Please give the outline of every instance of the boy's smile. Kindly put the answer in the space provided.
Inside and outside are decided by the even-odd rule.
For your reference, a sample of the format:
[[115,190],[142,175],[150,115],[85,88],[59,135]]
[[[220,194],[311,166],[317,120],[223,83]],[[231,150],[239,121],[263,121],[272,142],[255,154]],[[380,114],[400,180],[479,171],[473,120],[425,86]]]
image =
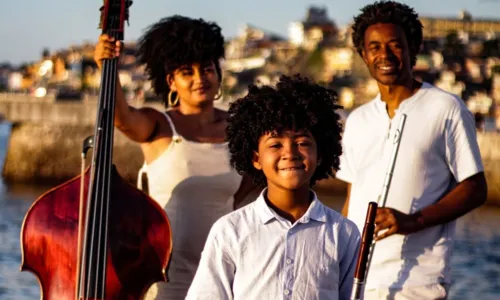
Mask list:
[[254,167],[263,171],[268,181],[268,187],[274,186],[282,189],[293,190],[303,187],[305,185],[309,188],[309,181],[314,173],[317,163],[317,146],[315,140],[309,132],[286,130],[279,135],[269,133],[261,137],[259,141],[258,151],[254,155]]

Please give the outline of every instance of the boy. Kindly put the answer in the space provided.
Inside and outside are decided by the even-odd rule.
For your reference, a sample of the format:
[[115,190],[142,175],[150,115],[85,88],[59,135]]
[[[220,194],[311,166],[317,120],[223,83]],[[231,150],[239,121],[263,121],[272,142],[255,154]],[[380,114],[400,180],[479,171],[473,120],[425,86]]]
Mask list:
[[341,129],[339,119],[336,93],[298,76],[292,77],[282,76],[276,88],[250,86],[248,94],[230,106],[227,133],[232,165],[238,172],[250,174],[256,183],[267,185],[256,201],[219,219],[212,227],[201,258],[200,264],[186,299],[348,299],[351,291],[360,238],[359,232],[354,224],[320,202],[310,187],[318,180],[329,177],[339,164]]

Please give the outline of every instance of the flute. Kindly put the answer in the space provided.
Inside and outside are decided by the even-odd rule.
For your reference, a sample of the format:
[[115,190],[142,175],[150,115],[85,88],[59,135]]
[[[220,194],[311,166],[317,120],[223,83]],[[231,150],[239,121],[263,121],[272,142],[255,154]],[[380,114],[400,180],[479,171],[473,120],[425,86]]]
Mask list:
[[393,140],[394,145],[391,157],[381,193],[377,199],[377,203],[373,202],[369,203],[364,227],[362,235],[362,239],[358,255],[357,265],[355,270],[353,286],[350,300],[358,300],[362,299],[362,293],[366,277],[371,263],[371,259],[375,248],[375,243],[373,242],[376,212],[378,207],[384,207],[386,203],[389,189],[393,174],[397,156],[406,118],[406,114],[402,114],[400,121]]
[[378,205],[374,202],[370,202],[368,206],[364,229],[363,228],[362,238],[359,251],[357,263],[354,275],[354,279],[351,297],[350,299],[353,300],[361,299],[361,293],[363,289],[366,273],[367,262],[370,251],[370,245],[372,244],[375,226],[375,221],[376,213]]

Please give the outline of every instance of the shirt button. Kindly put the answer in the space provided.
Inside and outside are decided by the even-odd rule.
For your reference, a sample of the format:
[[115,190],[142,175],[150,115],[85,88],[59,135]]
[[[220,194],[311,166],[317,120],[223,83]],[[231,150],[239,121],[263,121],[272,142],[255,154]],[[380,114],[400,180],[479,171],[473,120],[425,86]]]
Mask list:
[[285,291],[284,289],[284,294],[286,295],[290,294],[290,292],[287,288]]
[[286,263],[289,264],[293,263],[292,262],[292,260],[288,258],[287,260],[286,258]]

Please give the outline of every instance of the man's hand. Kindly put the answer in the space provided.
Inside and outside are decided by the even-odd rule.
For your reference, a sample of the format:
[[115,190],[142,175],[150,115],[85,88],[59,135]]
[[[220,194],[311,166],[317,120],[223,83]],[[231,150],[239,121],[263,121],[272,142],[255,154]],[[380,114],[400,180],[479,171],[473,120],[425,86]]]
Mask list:
[[[408,215],[401,212],[397,210],[390,208],[378,208],[375,220],[376,225],[374,234],[376,241],[383,239],[394,234],[401,234],[406,235],[418,231],[418,217],[415,215]],[[380,231],[386,231],[379,235],[378,235]]]

